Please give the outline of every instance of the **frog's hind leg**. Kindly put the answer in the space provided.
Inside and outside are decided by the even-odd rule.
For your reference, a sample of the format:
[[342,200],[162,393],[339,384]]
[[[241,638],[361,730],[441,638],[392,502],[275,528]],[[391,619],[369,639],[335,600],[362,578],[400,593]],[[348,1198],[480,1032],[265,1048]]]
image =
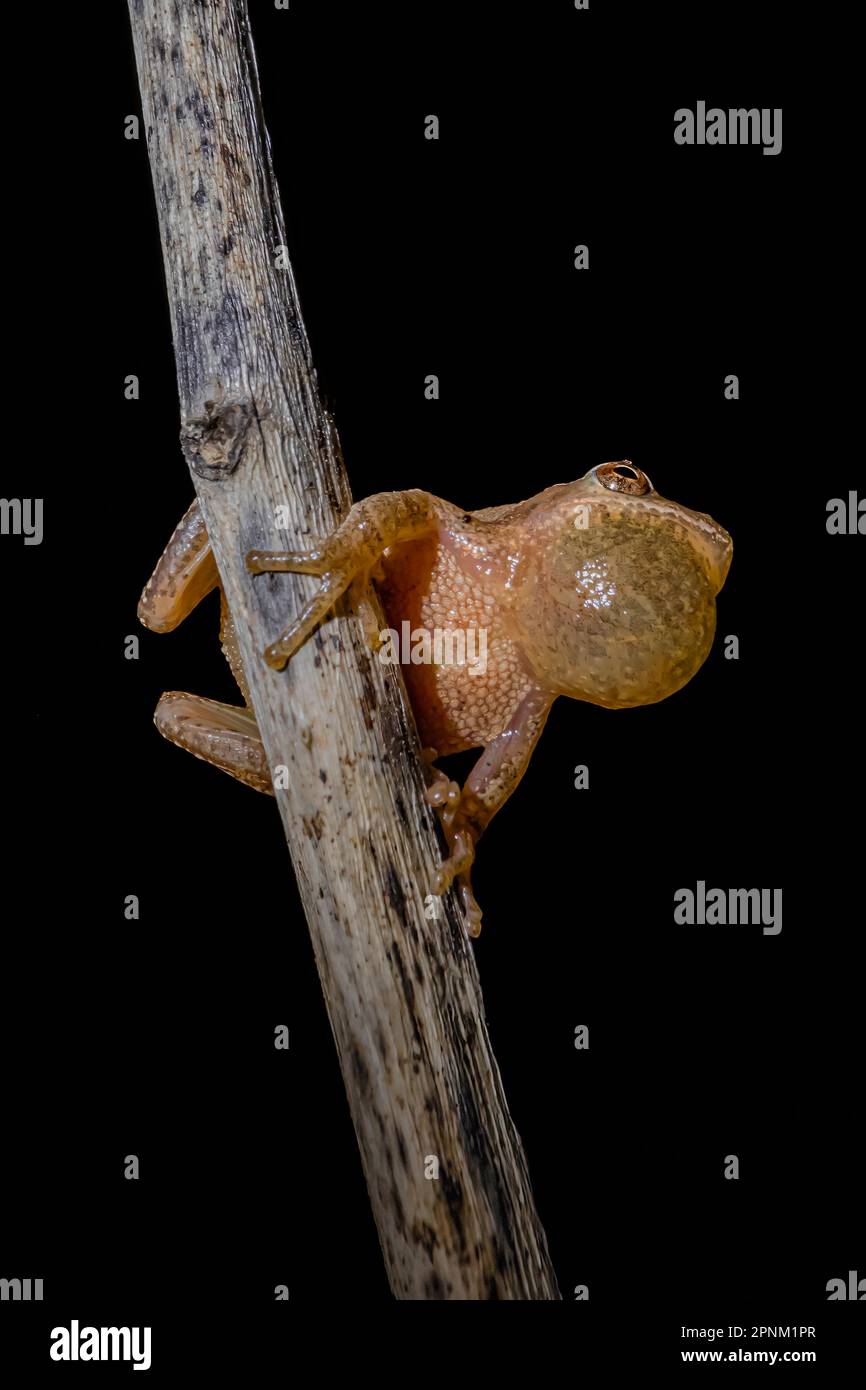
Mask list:
[[[246,558],[247,567],[254,575],[269,572],[292,572],[317,575],[321,579],[320,587],[296,619],[264,653],[265,660],[276,669],[281,669],[318,625],[348,587],[371,571],[387,548],[431,533],[437,526],[436,498],[420,489],[408,491],[376,494],[353,505],[345,519],[326,540],[308,551],[251,551]],[[353,588],[353,598],[357,596],[358,585]],[[363,621],[369,628],[369,617]]]
[[[461,790],[438,769],[431,769],[436,775],[427,789],[427,801],[437,809],[450,853],[437,872],[433,884],[433,893],[440,896],[456,881],[466,915],[469,934],[475,938],[480,934],[482,914],[472,891],[471,875],[476,843],[493,817],[513,792],[521,779],[543,728],[553,700],[548,692],[531,687],[514,711],[505,729],[488,743]],[[425,762],[430,766],[432,760],[425,751]]]
[[143,625],[153,631],[162,633],[174,630],[192,611],[204,597],[219,585],[219,576],[198,499],[195,499],[172,534],[158,563],[139,600],[138,616]]
[[139,601],[138,616],[145,626],[156,632],[172,632],[215,587],[220,589],[221,613],[220,635],[222,647],[248,708],[237,707],[186,693],[170,692],[161,696],[154,717],[157,728],[167,739],[259,791],[274,792],[259,731],[253,714],[233,620],[224,596],[199,502],[195,500],[173,533]]
[[272,779],[256,721],[251,711],[183,692],[170,692],[162,695],[155,712],[154,721],[158,729],[168,740],[257,790],[273,795]]

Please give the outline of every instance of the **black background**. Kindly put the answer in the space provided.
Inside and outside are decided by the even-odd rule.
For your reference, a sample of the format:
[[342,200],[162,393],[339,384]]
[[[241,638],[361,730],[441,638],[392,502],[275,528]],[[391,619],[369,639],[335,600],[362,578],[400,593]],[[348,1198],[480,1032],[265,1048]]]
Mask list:
[[[474,879],[486,924],[476,948],[492,1037],[562,1291],[573,1364],[595,1344],[611,1358],[649,1352],[648,1364],[678,1363],[680,1325],[816,1324],[819,1367],[840,1356],[863,1310],[826,1301],[826,1280],[866,1269],[862,1221],[862,911],[857,899],[859,773],[854,640],[861,539],[826,535],[826,499],[862,485],[862,466],[840,417],[853,377],[825,320],[828,303],[845,313],[846,187],[833,173],[834,138],[780,56],[796,25],[781,7],[727,6],[715,16],[604,5],[349,7],[295,0],[286,14],[259,0],[250,11],[293,264],[321,385],[339,429],[354,494],[421,486],[468,509],[518,500],[608,459],[633,458],[666,496],[715,516],[734,536],[734,564],[719,601],[719,638],[698,677],[667,703],[617,714],[560,699],[521,788],[482,841]],[[155,1376],[202,1365],[201,1326],[209,1355],[289,1368],[300,1306],[371,1311],[390,1299],[311,950],[273,803],[160,740],[150,719],[161,691],[174,688],[235,702],[212,595],[170,638],[137,627],[136,598],[193,490],[182,455],[168,308],[145,143],[123,139],[124,118],[140,108],[125,6],[90,31],[94,80],[53,120],[49,160],[62,214],[37,220],[22,238],[48,298],[69,293],[70,312],[31,319],[22,364],[42,362],[26,445],[6,460],[4,495],[45,497],[45,543],[2,538],[6,628],[2,1277],[44,1277],[43,1305],[2,1304],[0,1350],[62,1375],[47,1358],[49,1328],[69,1321],[153,1325]],[[784,108],[784,152],[674,145],[673,111],[707,104]],[[784,888],[784,929],[677,927],[672,893],[696,884]],[[291,1026],[291,1052],[274,1052],[274,1024]],[[590,272],[573,269],[575,244],[590,246]],[[128,893],[141,896],[141,921],[123,920]],[[426,374],[440,375],[441,400],[424,400]],[[126,374],[140,376],[141,400],[124,400]],[[573,789],[577,763],[590,766],[590,791]],[[440,141],[422,138],[427,114],[440,116]],[[739,636],[740,660],[723,659],[724,635]],[[123,1159],[138,1154],[141,1180],[124,1180]],[[726,374],[739,375],[740,400],[723,399]],[[123,659],[126,635],[139,634],[140,660]],[[572,1047],[579,1023],[590,1026],[590,1051]],[[722,1177],[729,1153],[740,1156],[740,1181]],[[289,1284],[291,1303],[273,1303],[275,1284]]]

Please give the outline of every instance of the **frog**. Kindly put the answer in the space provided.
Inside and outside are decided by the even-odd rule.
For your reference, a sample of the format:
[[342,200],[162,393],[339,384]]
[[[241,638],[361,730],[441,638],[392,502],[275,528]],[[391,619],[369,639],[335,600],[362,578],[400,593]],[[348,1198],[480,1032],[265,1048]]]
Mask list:
[[[661,496],[643,469],[626,459],[593,466],[577,481],[552,485],[525,501],[470,511],[421,489],[377,493],[355,503],[331,534],[302,550],[250,551],[244,560],[251,576],[283,572],[314,576],[318,583],[305,606],[261,654],[269,666],[281,671],[345,594],[373,650],[381,654],[387,633],[408,624],[413,635],[460,631],[483,634],[483,663],[474,644],[451,645],[449,659],[410,660],[402,668],[423,750],[427,800],[439,816],[448,853],[431,877],[431,899],[456,886],[471,937],[480,934],[482,914],[472,889],[471,874],[479,838],[520,783],[555,700],[562,695],[614,711],[653,704],[677,693],[696,675],[713,647],[717,599],[728,574],[734,546],[730,534],[712,518]],[[274,790],[230,613],[198,501],[194,501],[172,536],[139,600],[138,618],[151,631],[170,632],[214,589],[221,591],[220,639],[244,702],[243,708],[180,692],[164,693],[155,709],[155,725],[167,739],[264,794]],[[478,748],[482,751],[462,786],[436,765],[438,759]],[[380,630],[368,587],[374,585],[391,628]]]

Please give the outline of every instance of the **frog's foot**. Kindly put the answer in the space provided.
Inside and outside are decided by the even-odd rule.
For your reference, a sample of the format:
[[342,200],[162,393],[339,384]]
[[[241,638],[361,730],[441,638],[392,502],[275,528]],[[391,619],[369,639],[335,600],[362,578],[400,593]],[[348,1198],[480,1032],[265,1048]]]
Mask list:
[[[321,581],[319,589],[298,617],[264,653],[267,664],[281,670],[350,585],[357,580],[363,589],[386,550],[396,544],[430,534],[436,528],[435,499],[418,489],[403,492],[377,494],[353,505],[344,521],[324,540],[312,549],[304,551],[250,551],[245,560],[250,573],[291,572],[318,575]],[[367,638],[376,617],[372,605],[367,604],[361,619]]]
[[469,828],[456,829],[454,824],[460,808],[462,789],[458,783],[448,778],[444,772],[433,765],[438,755],[436,748],[424,748],[422,752],[428,784],[425,794],[426,802],[437,810],[451,853],[436,872],[432,892],[439,897],[457,880],[459,893],[467,921],[469,935],[475,937],[480,934],[481,912],[472,892],[469,872],[475,856],[475,836]]
[[474,896],[469,873],[460,874],[458,881],[458,890],[467,924],[467,930],[470,937],[477,938],[480,934],[481,930],[482,912]]
[[425,793],[426,802],[439,812],[443,825],[448,825],[452,822],[461,798],[461,789],[458,783],[450,779],[442,770],[435,767],[434,762],[438,754],[435,748],[427,748],[422,751],[428,783]]
[[475,856],[475,848],[474,841],[470,833],[464,829],[453,831],[451,827],[445,827],[450,851],[450,855],[440,866],[435,876],[433,891],[438,897],[449,889],[456,878],[469,872]]
[[[286,628],[276,641],[265,649],[264,657],[267,664],[278,670],[282,669],[298,649],[314,631],[347,588],[352,576],[346,570],[333,570],[321,574],[321,583],[319,589],[290,626]],[[283,556],[295,552],[285,552],[272,556],[262,556],[260,552],[250,552],[247,557],[247,566],[254,573],[262,573],[271,566],[264,561],[279,560],[272,567],[277,570],[293,567],[281,563]],[[310,569],[304,569],[299,572],[310,573],[317,572]]]
[[468,934],[472,937],[480,936],[482,913],[472,891],[470,872],[475,856],[475,843],[471,833],[466,827],[451,834],[446,827],[446,834],[451,852],[449,858],[441,864],[434,878],[432,892],[440,897],[456,880],[459,894],[467,922]]
[[273,794],[272,779],[257,725],[252,711],[181,692],[169,692],[161,696],[154,715],[156,726],[167,739],[246,784],[262,792]]
[[[470,872],[475,856],[475,836],[471,828],[459,821],[459,805],[460,789],[456,783],[449,783],[447,789],[439,782],[431,790],[441,789],[445,799],[439,804],[445,808],[440,813],[440,818],[450,851],[449,857],[441,864],[434,877],[432,891],[436,896],[440,896],[448,890],[456,880],[458,891],[466,918],[468,934],[474,938],[480,934],[482,913],[472,891]],[[453,801],[456,790],[457,802]]]

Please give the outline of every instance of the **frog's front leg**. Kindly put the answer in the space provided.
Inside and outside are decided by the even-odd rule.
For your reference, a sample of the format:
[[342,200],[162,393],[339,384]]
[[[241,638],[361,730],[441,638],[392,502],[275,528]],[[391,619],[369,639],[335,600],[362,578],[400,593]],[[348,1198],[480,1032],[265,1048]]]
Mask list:
[[458,800],[454,796],[453,785],[443,775],[428,789],[427,800],[441,809],[441,821],[451,855],[441,866],[434,881],[433,892],[441,896],[456,878],[469,925],[469,935],[479,936],[482,913],[472,893],[470,871],[475,855],[475,845],[492,818],[514,791],[525,771],[554,699],[549,692],[533,688],[523,698],[503,731],[488,744],[466,781]]
[[305,551],[249,552],[246,558],[247,568],[254,574],[269,572],[292,572],[317,575],[321,581],[319,589],[294,621],[264,653],[265,660],[276,669],[282,669],[353,581],[363,579],[378,562],[386,548],[432,533],[437,525],[437,499],[420,489],[376,494],[353,505],[344,521],[318,547]]

